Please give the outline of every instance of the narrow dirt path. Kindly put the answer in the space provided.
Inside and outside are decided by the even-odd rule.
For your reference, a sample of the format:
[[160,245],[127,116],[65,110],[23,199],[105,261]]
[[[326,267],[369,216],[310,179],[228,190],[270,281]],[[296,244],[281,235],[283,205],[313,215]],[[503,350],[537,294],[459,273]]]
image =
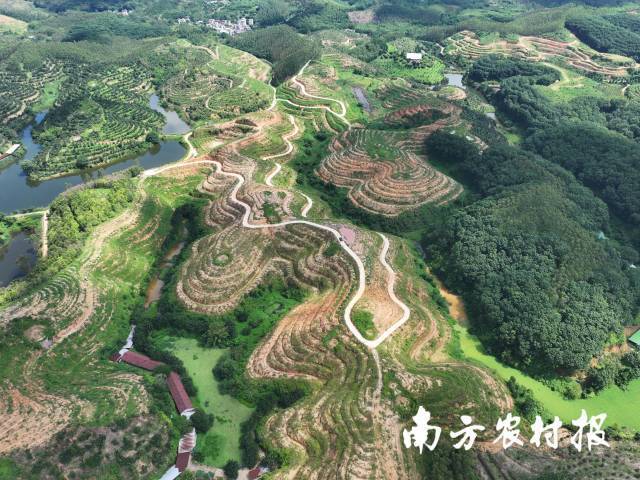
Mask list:
[[[280,158],[288,155],[292,153],[294,149],[294,145],[292,144],[291,139],[295,137],[299,133],[299,129],[297,124],[293,116],[290,113],[288,117],[290,122],[293,126],[293,130],[287,134],[281,137],[286,144],[286,148],[284,152],[272,155],[262,157],[263,160],[271,160],[276,158]],[[280,163],[275,162],[274,170],[271,171],[265,179],[265,183],[269,186],[273,187],[272,179],[280,172],[282,167]]]
[[308,61],[295,76],[291,78],[292,83],[296,85],[300,90],[301,94],[307,97],[315,99],[328,101],[334,103],[336,103],[340,105],[342,111],[340,113],[336,112],[329,108],[330,111],[341,118],[346,121],[345,116],[347,112],[347,107],[343,101],[327,97],[318,96],[308,93],[304,84],[299,81],[297,77],[303,75],[304,71],[310,63],[310,61]]
[[318,105],[312,106],[300,105],[293,102],[287,99],[281,99],[279,98],[275,100],[285,103],[287,103],[293,106],[302,110],[309,109],[319,109],[327,111],[336,116],[347,125],[348,128],[351,128],[351,123],[343,116],[339,115],[335,112],[329,107],[325,105]]
[[387,237],[383,233],[378,233],[384,241],[380,257],[381,262],[389,272],[388,291],[391,298],[403,311],[402,317],[398,320],[375,340],[367,340],[355,326],[351,319],[351,312],[364,293],[366,285],[366,276],[364,264],[357,254],[350,248],[336,229],[325,225],[305,220],[293,220],[272,224],[262,224],[258,225],[249,223],[249,217],[251,213],[251,206],[238,199],[237,194],[246,181],[243,176],[236,173],[224,171],[220,162],[213,160],[198,160],[179,164],[168,165],[145,171],[141,176],[142,180],[149,177],[157,175],[168,170],[198,164],[212,165],[216,168],[216,173],[237,179],[237,182],[230,194],[230,200],[243,208],[242,226],[246,228],[255,229],[276,228],[291,225],[302,224],[311,226],[331,233],[336,239],[345,252],[353,259],[356,264],[358,272],[358,289],[345,308],[343,318],[349,330],[359,342],[371,349],[375,349],[407,321],[410,314],[409,308],[397,298],[393,289],[395,282],[395,273],[385,260],[389,245]]
[[44,211],[42,216],[41,235],[41,257],[46,258],[48,254],[48,242],[47,238],[48,228],[48,220],[49,210]]
[[48,210],[37,210],[39,211],[35,211],[23,213],[8,215],[7,214],[7,218],[18,218],[35,215],[40,215],[46,213],[48,213]]
[[286,156],[290,154],[294,149],[294,147],[291,141],[292,138],[296,137],[299,132],[299,128],[293,116],[289,113],[288,118],[293,127],[293,130],[282,137],[283,140],[287,146],[284,152],[272,155],[262,157],[263,160],[269,160]]
[[308,213],[311,209],[313,206],[313,200],[307,195],[305,193],[299,192],[307,201],[307,203],[301,212],[301,216],[306,218]]
[[217,44],[215,52],[208,47],[201,45],[193,45],[192,44],[193,48],[202,50],[206,51],[210,55],[213,60],[219,60],[219,47]]
[[183,135],[183,141],[187,144],[188,148],[188,156],[191,157],[197,157],[198,153],[196,149],[191,142],[190,137],[192,136],[193,132],[194,131],[191,131]]
[[272,179],[280,172],[282,167],[280,163],[275,162],[275,166],[273,170],[269,173],[265,179],[265,182],[267,186],[273,187]]

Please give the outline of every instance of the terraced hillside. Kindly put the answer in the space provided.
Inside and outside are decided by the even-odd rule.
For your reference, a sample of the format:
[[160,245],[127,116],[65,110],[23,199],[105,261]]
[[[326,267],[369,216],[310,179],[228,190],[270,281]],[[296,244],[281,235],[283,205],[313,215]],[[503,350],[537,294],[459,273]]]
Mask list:
[[149,98],[156,90],[165,106],[178,112],[182,119],[192,124],[230,119],[240,114],[267,108],[272,99],[271,89],[259,79],[264,79],[267,66],[248,54],[223,46],[194,45],[183,40],[155,39],[148,41],[111,45],[96,53],[97,60],[74,50],[65,57],[56,49],[41,51],[42,62],[34,69],[21,64],[22,57],[32,51],[14,53],[16,67],[4,71],[0,80],[5,90],[14,94],[2,98],[3,122],[18,127],[32,114],[49,109],[44,121],[33,129],[34,141],[41,145],[41,151],[33,160],[24,163],[23,168],[31,178],[42,179],[109,164],[143,152],[159,141],[159,134],[164,121],[162,115],[150,108]]
[[[173,428],[158,420],[157,413],[150,413],[150,384],[133,369],[123,370],[108,360],[104,353],[126,336],[135,292],[141,288],[158,249],[160,237],[167,229],[171,211],[184,193],[194,188],[193,177],[167,183],[155,179],[146,183],[134,206],[96,228],[79,258],[29,295],[1,311],[0,319],[9,332],[2,345],[2,403],[0,407],[0,426],[3,454],[12,453],[28,447],[33,455],[24,457],[19,452],[11,458],[26,472],[49,479],[62,465],[62,472],[82,474],[87,467],[92,474],[117,470],[124,475],[134,474],[147,479],[171,461],[168,451]],[[128,432],[120,426],[133,418],[132,431]],[[121,462],[121,458],[134,456],[141,463]],[[56,462],[57,455],[67,459],[63,465]],[[76,448],[85,442],[83,449]]]
[[472,32],[465,31],[448,38],[447,54],[458,55],[474,60],[484,55],[496,53],[523,58],[533,61],[546,61],[557,59],[578,70],[610,77],[626,76],[636,70],[639,66],[631,59],[617,55],[605,54],[594,51],[574,38],[570,41],[562,41],[540,37],[530,36],[521,36],[514,42],[499,39],[489,42],[481,42],[477,35]]
[[178,42],[156,50],[150,60],[150,64],[161,64],[172,73],[162,82],[161,95],[171,108],[176,111],[191,124],[206,121],[216,121],[228,119],[244,114],[266,108],[271,100],[269,89],[257,78],[264,79],[264,66],[257,59],[243,52],[221,45],[209,47],[194,45],[184,42]]
[[370,212],[393,216],[426,203],[441,204],[451,200],[461,193],[462,189],[460,185],[428,164],[409,148],[403,146],[412,140],[401,134],[364,129],[350,131],[335,139],[331,145],[331,154],[324,159],[317,173],[320,178],[337,186],[349,188],[349,197],[353,204]]
[[[269,68],[257,58],[222,45],[197,45],[181,40],[160,45],[142,61],[94,72],[86,80],[87,97],[56,105],[38,133],[48,152],[37,158],[33,170],[48,175],[67,169],[81,157],[90,165],[117,157],[158,130],[162,122],[145,104],[152,87],[195,128],[183,140],[191,148],[182,161],[118,180],[128,185],[126,202],[104,221],[89,227],[73,258],[47,260],[45,274],[1,297],[0,326],[8,332],[0,350],[0,453],[29,475],[51,471],[67,477],[87,475],[86,464],[95,465],[96,475],[153,478],[173,462],[178,437],[193,426],[177,414],[165,389],[166,371],[144,372],[107,360],[124,343],[132,324],[141,326],[133,345],[165,355],[153,334],[194,337],[232,363],[219,362],[214,369],[233,378],[224,387],[255,414],[238,430],[256,442],[250,467],[255,467],[258,445],[277,479],[419,479],[431,472],[425,458],[402,444],[402,429],[409,427],[418,405],[430,406],[435,422],[446,428],[459,425],[459,415],[467,414],[488,427],[476,451],[461,459],[483,478],[512,479],[539,473],[554,460],[546,451],[538,456],[525,447],[512,455],[496,454],[490,443],[496,418],[516,407],[507,385],[479,363],[467,361],[461,352],[460,335],[433,278],[410,240],[380,233],[336,215],[310,178],[344,189],[353,207],[389,221],[424,204],[442,205],[462,195],[462,186],[430,164],[423,154],[423,142],[438,130],[471,132],[462,104],[443,100],[441,94],[404,80],[372,79],[348,71],[362,65],[344,54],[307,64],[288,82],[275,89],[267,84]],[[243,305],[264,293],[259,289],[275,279],[301,298],[265,331],[263,323],[248,323]],[[239,385],[256,392],[281,392],[294,385],[301,394],[283,406],[271,398],[268,409],[254,397],[238,395]],[[190,470],[217,471],[215,443],[197,442]],[[70,142],[46,143],[47,131],[64,122],[73,134]],[[87,197],[105,198],[109,180],[86,187]],[[147,62],[162,61],[168,75],[154,76]],[[57,219],[71,222],[77,213],[68,207]],[[54,228],[57,249],[69,231]],[[19,450],[35,451],[36,463]],[[63,440],[77,447],[59,450]],[[268,305],[271,316],[283,305]],[[301,168],[301,157],[313,167]]]
[[[60,107],[53,109],[42,124],[34,132],[35,139],[43,144],[43,151],[31,162],[23,167],[32,176],[47,177],[66,172],[110,163],[118,160],[140,148],[144,149],[147,135],[151,132],[159,129],[163,122],[162,116],[148,107],[151,84],[151,77],[139,64],[112,68],[88,78],[84,88],[76,93],[73,98],[68,98]],[[52,131],[64,130],[68,136],[63,140],[52,135]]]
[[18,65],[0,71],[0,89],[4,92],[11,92],[11,95],[3,95],[0,99],[0,116],[4,125],[15,119],[18,119],[27,113],[29,107],[37,102],[40,98],[45,85],[61,79],[64,74],[62,62],[49,60],[39,65],[34,72]]

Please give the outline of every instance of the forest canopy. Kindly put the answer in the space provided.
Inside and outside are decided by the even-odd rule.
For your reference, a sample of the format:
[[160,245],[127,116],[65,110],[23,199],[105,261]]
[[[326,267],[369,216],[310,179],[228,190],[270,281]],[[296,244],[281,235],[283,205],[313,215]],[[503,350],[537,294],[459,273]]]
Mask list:
[[277,85],[296,73],[308,61],[316,58],[320,53],[320,47],[317,42],[307,37],[303,37],[292,28],[283,24],[262,29],[251,31],[237,36],[231,42],[232,46],[247,51],[272,63],[273,83]]
[[471,311],[476,332],[496,354],[509,363],[533,370],[537,364],[557,369],[573,370],[587,367],[591,358],[600,353],[612,334],[621,332],[621,323],[631,321],[637,309],[639,285],[637,276],[625,266],[617,249],[612,245],[598,240],[596,234],[599,228],[607,228],[608,216],[606,207],[562,168],[518,148],[507,146],[495,146],[481,153],[464,138],[437,132],[427,141],[426,148],[430,156],[450,165],[461,177],[475,178],[477,201],[442,220],[424,233],[423,244],[434,266],[452,286],[463,293]]

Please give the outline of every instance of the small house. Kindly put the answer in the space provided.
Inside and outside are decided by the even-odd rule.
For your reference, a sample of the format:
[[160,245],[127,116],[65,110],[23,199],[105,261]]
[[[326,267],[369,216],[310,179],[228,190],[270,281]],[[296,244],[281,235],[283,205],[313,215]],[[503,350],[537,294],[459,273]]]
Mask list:
[[410,52],[412,53],[406,53],[406,59],[411,63],[415,65],[419,65],[421,63],[423,55],[422,53]]
[[188,417],[194,412],[193,406],[178,374],[172,371],[167,378],[167,382],[169,390],[178,411],[182,415]]
[[640,329],[639,329],[627,339],[630,344],[634,347],[638,349],[640,349]]

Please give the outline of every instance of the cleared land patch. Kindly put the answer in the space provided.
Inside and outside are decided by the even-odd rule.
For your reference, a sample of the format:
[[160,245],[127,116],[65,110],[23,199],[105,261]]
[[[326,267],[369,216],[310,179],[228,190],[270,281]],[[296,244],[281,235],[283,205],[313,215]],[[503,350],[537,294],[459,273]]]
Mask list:
[[18,33],[24,33],[27,29],[28,24],[21,20],[8,16],[0,14],[0,31],[5,30]]

